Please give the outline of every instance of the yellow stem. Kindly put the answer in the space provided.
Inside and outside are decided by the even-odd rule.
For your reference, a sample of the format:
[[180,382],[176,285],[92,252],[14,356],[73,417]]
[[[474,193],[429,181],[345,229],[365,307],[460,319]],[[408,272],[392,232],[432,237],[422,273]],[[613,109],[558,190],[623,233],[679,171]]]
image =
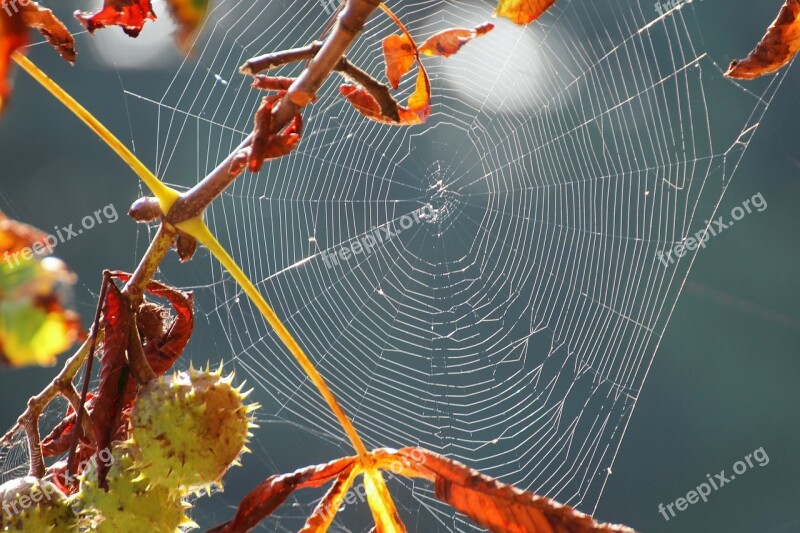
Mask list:
[[162,211],[166,213],[174,202],[179,197],[179,193],[164,184],[112,133],[97,119],[68,93],[40,69],[30,60],[19,52],[15,52],[12,56],[15,62],[80,119],[118,155],[141,179],[159,201]]
[[368,502],[370,506],[376,526],[376,530],[383,533],[405,533],[406,529],[403,525],[382,474],[377,468],[372,467],[364,471],[364,481]]
[[[368,452],[356,430],[322,377],[283,324],[243,271],[216,239],[200,217],[177,225],[180,229],[187,232],[208,248],[238,283],[258,308],[318,389],[340,422],[358,454],[363,458],[368,457]],[[53,80],[21,53],[15,52],[12,57],[18,65],[30,75],[79,118],[109,146],[140,178],[158,199],[163,212],[167,213],[172,205],[180,196],[178,192],[164,184],[112,133],[96,118]]]
[[[359,456],[365,479],[370,506],[379,529],[392,533],[405,531],[385,482],[355,428],[322,376],[260,293],[247,276],[210,231],[200,217],[177,224],[178,228],[193,236],[210,250],[258,308],[317,388],[339,421]],[[79,118],[102,140],[136,173],[158,200],[163,213],[167,213],[175,202],[181,194],[164,184],[106,127],[53,80],[22,54],[15,52],[12,56],[15,62]]]
[[294,338],[248,277],[211,232],[201,218],[195,218],[176,225],[179,229],[194,237],[210,251],[240,286],[273,328],[278,336],[306,373],[322,395],[337,418],[351,441],[357,453],[363,458],[368,456],[367,450],[351,421],[348,417],[327,385],[322,376]]

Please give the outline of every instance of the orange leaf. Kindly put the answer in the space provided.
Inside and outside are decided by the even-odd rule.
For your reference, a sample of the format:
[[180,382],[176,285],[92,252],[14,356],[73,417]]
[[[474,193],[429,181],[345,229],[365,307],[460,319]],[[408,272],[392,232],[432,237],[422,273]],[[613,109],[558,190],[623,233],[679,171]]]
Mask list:
[[632,529],[623,526],[597,523],[590,516],[541,496],[512,487],[480,473],[458,462],[429,451],[417,448],[405,448],[396,452],[390,451],[377,454],[381,467],[391,468],[394,472],[410,477],[419,476],[434,482],[436,497],[470,518],[482,527],[496,533],[555,533],[580,532],[635,533]]
[[147,20],[156,20],[156,16],[152,9],[150,0],[105,0],[103,8],[93,14],[76,12],[75,16],[86,28],[90,32],[110,26],[120,26],[126,34],[132,37],[138,36]]
[[416,59],[416,47],[412,40],[406,33],[399,35],[391,35],[383,41],[384,58],[386,65],[386,74],[390,84],[394,90],[398,88],[402,76],[409,72]]
[[777,18],[769,28],[756,47],[745,60],[732,62],[725,76],[741,79],[753,79],[776,71],[788,63],[800,49],[800,0],[787,0],[781,9]]
[[28,44],[27,28],[36,28],[59,53],[63,58],[71,63],[75,61],[76,56],[74,42],[74,38],[61,21],[55,17],[52,11],[41,7],[36,2],[30,1],[23,3],[10,0],[0,0],[0,61],[0,110],[1,112],[10,94],[10,87],[7,82],[12,53]]
[[485,35],[494,29],[494,24],[490,23],[485,23],[471,30],[461,28],[445,30],[434,35],[424,42],[419,49],[419,53],[429,56],[436,56],[449,57],[457,52],[466,44],[470,41],[478,37]]
[[538,18],[555,3],[555,0],[499,0],[498,6],[495,12],[496,16],[501,16],[509,19],[515,23],[521,25],[530,23]]
[[400,113],[401,123],[406,124],[415,124],[424,123],[429,117],[431,113],[431,104],[430,106],[431,93],[430,82],[426,70],[420,62],[419,65],[419,71],[415,91],[408,100],[408,109],[400,107]]

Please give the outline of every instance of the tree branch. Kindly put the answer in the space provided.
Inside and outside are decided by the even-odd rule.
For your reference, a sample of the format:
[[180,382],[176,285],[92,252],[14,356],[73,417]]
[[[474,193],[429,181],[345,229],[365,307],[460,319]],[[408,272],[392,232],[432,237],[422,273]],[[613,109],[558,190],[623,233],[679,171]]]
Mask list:
[[[313,57],[309,64],[288,90],[282,100],[273,110],[272,133],[276,134],[284,130],[295,115],[304,107],[305,95],[315,95],[328,78],[358,35],[363,29],[367,19],[380,5],[380,0],[348,0],[330,34]],[[230,172],[230,162],[240,150],[249,146],[252,140],[252,134],[224,160],[218,167],[191,189],[180,197],[166,215],[166,221],[176,224],[201,215],[207,206],[215,199],[235,180],[236,176]]]
[[259,73],[292,63],[312,59],[321,50],[323,43],[320,41],[316,41],[306,46],[278,52],[265,54],[248,60],[240,67],[240,72],[245,75],[255,76]]

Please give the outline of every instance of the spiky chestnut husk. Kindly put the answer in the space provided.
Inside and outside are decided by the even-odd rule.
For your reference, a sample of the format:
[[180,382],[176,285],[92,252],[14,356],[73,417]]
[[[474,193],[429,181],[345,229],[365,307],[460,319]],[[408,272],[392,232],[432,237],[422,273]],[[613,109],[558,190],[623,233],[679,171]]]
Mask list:
[[191,529],[194,525],[185,512],[190,506],[184,502],[181,494],[161,486],[154,486],[140,476],[133,467],[134,461],[132,457],[118,448],[113,454],[114,462],[107,474],[108,492],[99,486],[96,468],[92,467],[88,468],[81,478],[80,491],[73,499],[81,506],[81,516],[85,525],[98,533],[174,533]]
[[244,406],[245,395],[232,386],[233,374],[223,377],[220,368],[217,372],[191,370],[174,374],[171,378],[158,378],[145,385],[137,396],[131,415],[131,438],[129,444],[136,462],[135,467],[154,484],[165,486],[171,489],[181,489],[199,492],[205,489],[208,493],[213,485],[221,486],[221,478],[246,449],[251,424],[250,413],[256,406]]
[[54,533],[73,533],[78,531],[78,525],[77,516],[63,494],[53,483],[40,480],[34,477],[25,477],[12,480],[0,486],[0,531],[5,532]]

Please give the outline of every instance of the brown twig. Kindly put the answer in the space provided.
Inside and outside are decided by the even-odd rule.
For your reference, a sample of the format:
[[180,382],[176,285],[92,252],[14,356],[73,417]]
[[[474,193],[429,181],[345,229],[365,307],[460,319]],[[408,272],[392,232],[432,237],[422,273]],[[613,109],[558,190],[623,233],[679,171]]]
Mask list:
[[177,230],[169,224],[161,224],[154,239],[131,277],[122,290],[123,294],[133,303],[137,303],[141,302],[145,289],[170,249],[177,234]]
[[247,60],[240,68],[241,73],[247,75],[254,76],[262,72],[283,66],[288,64],[311,59],[321,50],[323,42],[316,41],[308,45],[284,51],[275,52],[266,54]]
[[[111,278],[110,273],[107,269],[103,274],[103,279],[93,322],[89,348],[88,358],[85,366],[82,390],[79,400],[79,408],[75,408],[76,412],[76,427],[82,427],[83,419],[88,421],[88,417],[84,417],[84,408],[88,395],[94,358],[97,346],[97,334],[100,329],[100,321],[109,283],[111,283]],[[69,448],[67,464],[67,474],[72,475],[74,466],[80,431],[75,431]]]
[[[363,29],[367,19],[380,5],[380,0],[348,0],[330,34],[313,57],[306,68],[291,86],[279,104],[273,109],[272,129],[275,134],[283,131],[296,114],[304,107],[303,102],[307,101],[306,95],[315,95],[343,57],[357,36]],[[215,199],[235,180],[236,176],[230,172],[230,162],[240,150],[249,146],[253,136],[249,136],[244,142],[231,153],[218,167],[175,202],[165,219],[174,225],[201,215],[207,206]]]
[[[74,378],[83,365],[89,353],[90,340],[87,340],[74,355],[67,360],[61,371],[51,383],[39,394],[29,399],[26,409],[19,418],[17,422],[0,440],[0,444],[10,445],[14,436],[20,431],[25,431],[27,437],[30,457],[30,476],[43,477],[45,469],[41,446],[41,441],[38,422],[40,417],[44,410],[53,400],[59,396],[65,397],[77,412],[83,408],[78,404],[73,404],[78,395],[73,383]],[[82,427],[86,435],[93,435],[90,425],[87,423]],[[102,338],[102,332],[98,332],[98,337]],[[84,419],[88,423],[88,417]]]

